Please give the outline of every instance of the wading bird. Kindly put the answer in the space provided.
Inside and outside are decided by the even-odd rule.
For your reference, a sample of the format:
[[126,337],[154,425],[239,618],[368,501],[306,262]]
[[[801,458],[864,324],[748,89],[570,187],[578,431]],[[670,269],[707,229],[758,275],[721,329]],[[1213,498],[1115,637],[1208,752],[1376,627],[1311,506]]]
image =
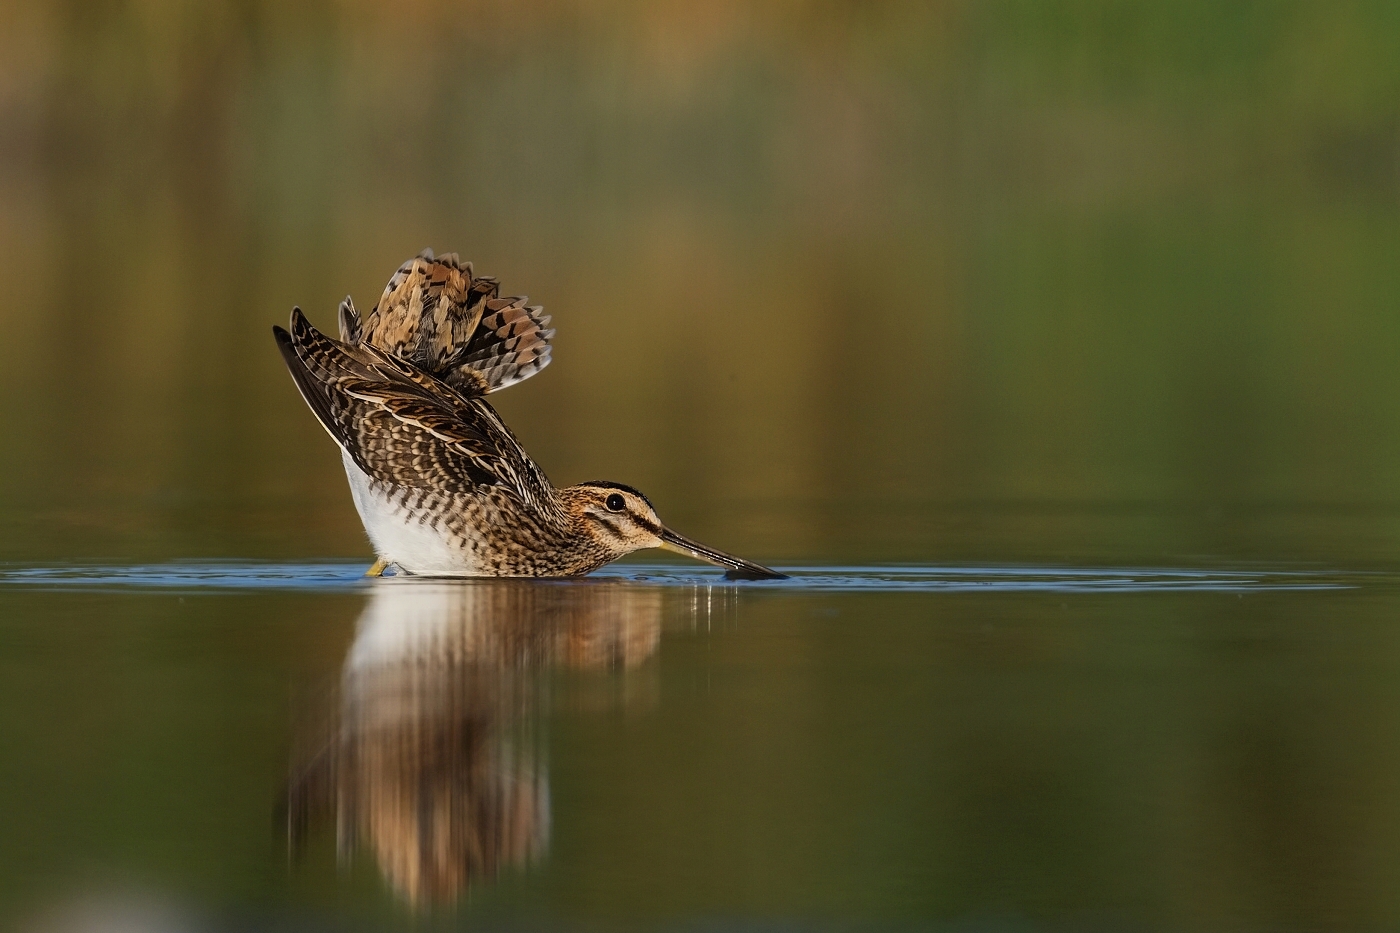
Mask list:
[[685,538],[662,524],[648,499],[634,488],[613,482],[591,482],[555,489],[486,400],[486,395],[529,377],[551,362],[549,318],[520,298],[502,298],[495,278],[477,275],[453,253],[436,258],[429,249],[398,268],[374,308],[362,321],[349,296],[339,306],[339,341],[316,331],[298,308],[292,311],[290,331],[274,326],[274,336],[300,393],[341,450],[353,499],[378,559],[368,574],[377,575],[392,566],[406,573],[427,575],[556,577],[585,574],[638,549],[659,547],[720,565],[738,578],[773,579],[784,575]]

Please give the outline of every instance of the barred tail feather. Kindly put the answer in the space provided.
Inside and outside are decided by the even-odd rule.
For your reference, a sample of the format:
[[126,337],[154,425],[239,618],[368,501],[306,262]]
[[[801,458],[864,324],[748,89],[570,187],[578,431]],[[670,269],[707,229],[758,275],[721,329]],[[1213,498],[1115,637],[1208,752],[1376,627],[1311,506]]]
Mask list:
[[549,319],[539,307],[527,307],[525,297],[499,298],[499,282],[492,277],[475,275],[471,262],[463,263],[455,253],[438,257],[429,249],[403,264],[390,279],[375,308],[361,321],[348,298],[341,306],[341,337],[346,343],[365,343],[408,362],[470,397],[493,392],[529,377],[548,364],[553,330],[547,329]]
[[551,359],[551,341],[555,331],[549,328],[550,317],[538,306],[525,306],[526,297],[511,300],[493,299],[488,301],[486,311],[459,367],[476,371],[485,379],[489,391],[493,392],[524,380],[547,366]]

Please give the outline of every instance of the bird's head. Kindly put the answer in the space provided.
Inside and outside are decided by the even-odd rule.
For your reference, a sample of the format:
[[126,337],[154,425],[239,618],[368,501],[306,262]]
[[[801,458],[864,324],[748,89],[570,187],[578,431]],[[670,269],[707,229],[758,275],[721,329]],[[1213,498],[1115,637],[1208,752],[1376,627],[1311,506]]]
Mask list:
[[725,567],[733,577],[747,579],[781,579],[783,575],[762,566],[699,544],[667,528],[660,520],[646,495],[631,487],[611,482],[593,481],[564,489],[581,532],[596,543],[613,560],[637,550],[658,547]]

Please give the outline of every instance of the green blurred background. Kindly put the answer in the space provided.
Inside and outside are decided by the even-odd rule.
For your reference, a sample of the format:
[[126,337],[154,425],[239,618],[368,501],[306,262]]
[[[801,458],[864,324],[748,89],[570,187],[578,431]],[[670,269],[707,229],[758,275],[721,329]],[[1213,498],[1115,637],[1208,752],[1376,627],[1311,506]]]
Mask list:
[[[345,293],[368,309],[397,265],[425,247],[458,252],[556,316],[555,364],[495,401],[556,483],[604,478],[637,484],[684,533],[766,563],[1164,564],[1206,569],[1243,560],[1395,570],[1400,529],[1400,4],[1376,2],[588,2],[8,0],[0,20],[0,562],[370,558],[334,448],[295,393],[268,332],[297,304],[328,329]],[[541,870],[476,892],[457,917],[527,926],[533,918],[721,925],[725,918],[859,918],[964,924],[1226,929],[1393,929],[1400,914],[1394,574],[1348,591],[1307,594],[811,594],[743,589],[712,630],[709,590],[666,589],[656,654],[633,672],[537,672],[559,702],[543,705],[555,830]],[[409,923],[365,854],[341,874],[327,834],[298,869],[271,818],[300,722],[337,683],[365,600],[361,594],[41,593],[0,588],[0,922],[97,876],[292,925],[321,911],[374,927]],[[571,696],[643,693],[597,709]]]
[[346,293],[368,308],[397,264],[426,246],[460,253],[555,314],[555,365],[497,399],[504,414],[556,483],[611,477],[646,489],[671,523],[772,560],[1169,559],[1192,555],[1383,559],[1400,547],[1400,6],[1381,2],[597,2],[525,3],[16,0],[0,9],[0,408],[0,559],[367,556],[334,451],[295,394],[267,333],[296,303],[327,328]]

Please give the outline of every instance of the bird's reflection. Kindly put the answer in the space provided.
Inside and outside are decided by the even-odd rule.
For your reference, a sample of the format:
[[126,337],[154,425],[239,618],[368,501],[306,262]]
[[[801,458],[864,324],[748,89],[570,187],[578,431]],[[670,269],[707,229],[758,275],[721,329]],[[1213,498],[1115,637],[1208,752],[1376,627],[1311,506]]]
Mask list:
[[547,583],[516,581],[435,582],[385,579],[375,584],[347,658],[330,726],[295,768],[287,786],[286,811],[289,837],[294,850],[323,823],[333,823],[342,858],[357,850],[371,850],[388,882],[414,906],[452,901],[472,883],[542,855],[548,843],[550,820],[548,781],[538,723],[544,670],[550,667],[631,667],[651,656],[660,640],[661,593],[656,590],[601,582]]

